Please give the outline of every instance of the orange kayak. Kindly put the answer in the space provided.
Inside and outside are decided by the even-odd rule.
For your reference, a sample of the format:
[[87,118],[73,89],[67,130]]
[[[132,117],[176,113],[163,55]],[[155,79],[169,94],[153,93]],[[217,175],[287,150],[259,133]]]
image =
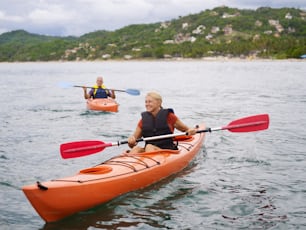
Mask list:
[[118,112],[118,109],[119,105],[114,99],[110,98],[99,98],[95,99],[88,99],[87,102],[87,108],[91,110],[101,111],[112,112]]
[[[175,141],[178,145],[178,150],[162,150],[151,152],[132,154],[125,152],[98,165],[81,170],[75,175],[44,182],[37,182],[36,184],[25,186],[22,189],[26,196],[40,216],[47,222],[52,222],[57,221],[78,212],[86,210],[109,201],[123,194],[146,187],[184,169],[192,160],[200,150],[203,144],[205,135],[204,133],[199,133],[193,136],[184,136],[176,137]],[[198,128],[205,129],[204,124]]]

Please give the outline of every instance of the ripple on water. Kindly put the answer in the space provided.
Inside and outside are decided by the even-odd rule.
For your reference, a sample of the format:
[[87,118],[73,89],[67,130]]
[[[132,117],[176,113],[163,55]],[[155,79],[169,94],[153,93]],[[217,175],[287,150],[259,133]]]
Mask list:
[[[10,229],[88,229],[94,228],[115,229],[295,229],[303,229],[306,225],[305,215],[306,211],[305,155],[306,134],[305,130],[306,96],[305,62],[277,61],[231,62],[182,61],[176,62],[133,62],[26,63],[0,63],[0,75],[8,77],[0,79],[7,95],[16,95],[8,104],[7,97],[0,97],[1,112],[0,147],[0,195],[1,201],[0,224]],[[59,153],[59,145],[66,142],[90,139],[111,142],[127,138],[134,130],[140,117],[140,113],[145,109],[144,102],[146,93],[153,90],[159,91],[163,96],[163,107],[171,107],[180,118],[189,126],[205,122],[208,127],[218,127],[226,125],[231,121],[248,115],[270,113],[270,130],[253,133],[233,133],[227,130],[207,134],[206,146],[191,166],[180,173],[149,188],[127,194],[108,203],[80,213],[56,223],[45,224],[26,199],[19,187],[23,185],[70,175],[120,153],[127,148],[127,145],[104,149],[103,153],[77,159],[62,160]],[[83,97],[82,90],[54,87],[59,81],[68,81],[74,84],[91,84],[102,70],[106,83],[123,89],[131,87],[141,89],[141,95],[137,97],[118,93],[116,98],[121,105],[118,113],[97,113],[87,110]]]

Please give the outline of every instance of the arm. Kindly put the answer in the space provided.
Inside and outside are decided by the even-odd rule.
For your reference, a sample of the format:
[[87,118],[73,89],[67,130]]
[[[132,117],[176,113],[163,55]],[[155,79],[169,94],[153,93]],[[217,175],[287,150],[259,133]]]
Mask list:
[[183,123],[180,119],[177,119],[177,120],[174,125],[175,128],[183,132],[185,132],[189,134],[187,135],[192,135],[196,134],[196,132],[197,130],[193,128],[190,128]]
[[90,97],[90,96],[87,92],[87,87],[83,86],[84,95],[84,99],[89,99]]
[[109,93],[110,97],[113,99],[117,98],[116,97],[114,89],[113,91],[112,89]]
[[107,96],[113,98],[111,99],[115,99],[116,98],[115,91],[112,89],[105,89]]
[[137,140],[139,137],[140,139],[142,135],[142,131],[141,129],[137,124],[136,130],[135,130],[133,135],[131,135],[128,139],[128,144],[130,148],[135,147],[133,146],[137,145],[136,139]]

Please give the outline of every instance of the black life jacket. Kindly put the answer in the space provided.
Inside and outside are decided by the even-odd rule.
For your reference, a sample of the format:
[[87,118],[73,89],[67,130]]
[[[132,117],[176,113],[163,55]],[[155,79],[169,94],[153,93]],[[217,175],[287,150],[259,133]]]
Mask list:
[[[171,109],[164,109],[162,108],[155,117],[152,114],[148,112],[144,112],[140,115],[142,115],[142,136],[145,137],[150,137],[154,136],[170,134],[173,133],[170,129],[168,124],[167,122],[167,118],[169,113],[173,113],[175,112]],[[150,141],[146,141],[146,144],[152,144],[159,147],[159,148],[166,149],[177,149],[175,145],[173,143],[173,139],[171,138],[165,138],[167,139],[154,140]]]

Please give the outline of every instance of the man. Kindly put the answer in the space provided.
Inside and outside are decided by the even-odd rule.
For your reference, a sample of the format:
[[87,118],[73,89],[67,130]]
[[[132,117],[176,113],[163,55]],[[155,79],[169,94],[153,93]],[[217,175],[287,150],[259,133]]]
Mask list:
[[177,149],[173,142],[172,138],[169,138],[151,141],[146,142],[144,148],[138,147],[136,140],[142,137],[149,137],[153,136],[164,135],[173,133],[175,128],[183,132],[187,132],[189,136],[196,134],[196,129],[190,128],[183,123],[174,113],[172,109],[162,109],[162,98],[159,94],[154,92],[149,92],[146,97],[145,102],[146,111],[142,113],[142,119],[138,123],[133,135],[128,138],[128,144],[132,149],[129,153],[149,152],[161,149]]
[[110,90],[106,89],[105,85],[103,83],[103,78],[101,77],[97,77],[96,81],[96,85],[92,87],[88,94],[87,91],[87,87],[84,86],[83,88],[84,92],[84,97],[85,99],[94,98],[92,99],[99,98],[106,98],[110,97],[114,99],[116,98],[114,90]]

